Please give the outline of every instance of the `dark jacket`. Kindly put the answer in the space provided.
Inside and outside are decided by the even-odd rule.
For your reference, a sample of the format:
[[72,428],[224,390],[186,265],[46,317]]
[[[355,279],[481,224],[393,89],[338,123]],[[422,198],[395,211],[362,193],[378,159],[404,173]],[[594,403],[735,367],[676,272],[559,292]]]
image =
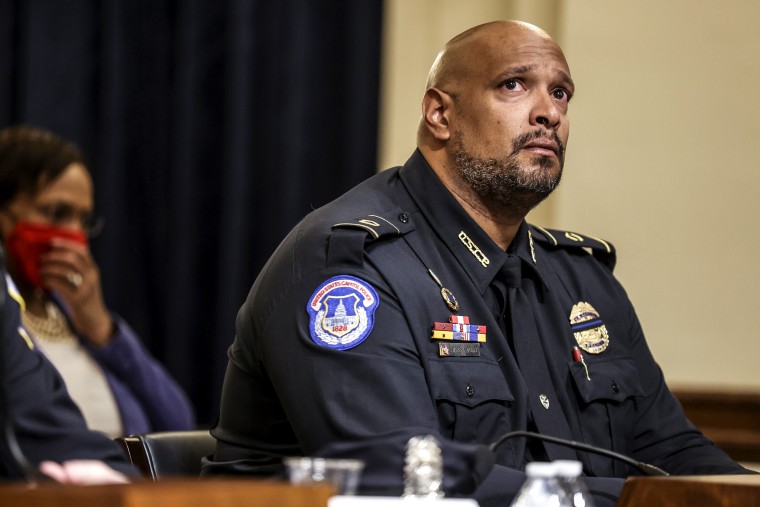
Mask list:
[[[403,167],[384,171],[307,216],[280,245],[259,276],[238,315],[236,339],[230,349],[219,422],[212,432],[218,441],[216,456],[204,465],[204,473],[252,473],[271,470],[284,455],[340,455],[367,459],[364,489],[401,492],[404,443],[413,434],[435,434],[442,443],[445,459],[444,486],[448,494],[473,494],[485,504],[492,498],[504,505],[524,480],[523,469],[529,460],[574,457],[582,461],[587,474],[604,479],[588,480],[593,489],[605,490],[613,503],[625,477],[635,472],[617,461],[514,438],[495,451],[495,466],[483,482],[488,466],[483,447],[508,431],[532,429],[614,450],[656,465],[674,474],[733,473],[744,471],[691,425],[665,384],[661,370],[652,357],[631,303],[611,271],[615,251],[604,241],[575,234],[548,231],[523,223],[508,252],[502,251],[468,215],[439,180],[418,151]],[[494,282],[508,258],[517,258],[523,272],[521,283],[530,307],[512,316]],[[452,341],[433,339],[432,328],[466,316],[471,325],[484,326],[485,341],[452,355]],[[581,352],[589,371],[572,354],[584,331],[607,336],[607,343]],[[538,337],[528,344],[511,334],[509,322],[535,321]],[[540,352],[541,368],[520,368],[514,349]],[[575,315],[584,302],[592,308],[595,318]]]
[[[101,460],[113,468],[129,475],[138,475],[136,471],[126,459],[118,445],[102,433],[88,430],[80,411],[68,395],[62,378],[46,357],[34,347],[33,342],[21,327],[19,304],[11,297],[11,293],[20,298],[15,290],[6,291],[6,275],[0,273],[0,347],[0,370],[3,384],[0,394],[0,421],[15,434],[20,450],[34,468],[44,459],[59,462],[76,459]],[[10,454],[7,435],[3,433],[0,443],[0,478],[20,479],[24,473]]]

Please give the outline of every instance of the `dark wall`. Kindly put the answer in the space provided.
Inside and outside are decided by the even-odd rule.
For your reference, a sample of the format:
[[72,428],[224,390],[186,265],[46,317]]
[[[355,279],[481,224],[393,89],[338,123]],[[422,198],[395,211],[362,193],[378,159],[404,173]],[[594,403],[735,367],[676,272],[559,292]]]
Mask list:
[[80,145],[87,157],[95,182],[96,208],[106,219],[106,229],[92,244],[101,269],[107,303],[136,329],[150,350],[165,364],[190,395],[203,425],[214,423],[228,347],[234,336],[234,318],[260,268],[283,236],[308,211],[329,201],[375,172],[382,0],[235,0],[219,1],[197,0],[0,0],[0,128],[22,122],[50,129]]

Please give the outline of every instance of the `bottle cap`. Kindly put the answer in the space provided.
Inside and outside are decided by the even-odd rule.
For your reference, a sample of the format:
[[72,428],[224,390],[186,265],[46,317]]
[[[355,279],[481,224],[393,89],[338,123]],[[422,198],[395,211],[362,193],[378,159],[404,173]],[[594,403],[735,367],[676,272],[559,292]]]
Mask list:
[[526,465],[526,474],[530,477],[551,477],[555,476],[556,472],[556,468],[554,463],[546,462],[531,462]]
[[556,467],[556,472],[558,476],[565,477],[580,477],[582,470],[582,463],[578,461],[572,460],[555,460],[554,463]]

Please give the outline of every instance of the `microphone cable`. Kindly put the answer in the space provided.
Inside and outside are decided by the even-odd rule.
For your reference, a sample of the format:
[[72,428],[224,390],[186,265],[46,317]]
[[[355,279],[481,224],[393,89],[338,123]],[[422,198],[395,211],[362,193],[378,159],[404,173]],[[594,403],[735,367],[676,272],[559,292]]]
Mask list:
[[596,454],[624,462],[640,471],[647,476],[668,476],[668,473],[656,466],[638,461],[625,455],[609,450],[580,442],[569,440],[528,431],[512,431],[504,434],[488,447],[492,452],[504,442],[512,438],[521,437],[537,439],[587,452]]

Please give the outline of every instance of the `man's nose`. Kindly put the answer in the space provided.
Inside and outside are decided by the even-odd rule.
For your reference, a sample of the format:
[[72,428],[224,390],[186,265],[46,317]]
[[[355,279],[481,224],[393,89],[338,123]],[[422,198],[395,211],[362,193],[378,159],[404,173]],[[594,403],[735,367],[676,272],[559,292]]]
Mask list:
[[551,96],[542,94],[537,98],[531,113],[530,121],[532,125],[541,125],[546,128],[554,130],[559,126],[562,115],[557,104]]

